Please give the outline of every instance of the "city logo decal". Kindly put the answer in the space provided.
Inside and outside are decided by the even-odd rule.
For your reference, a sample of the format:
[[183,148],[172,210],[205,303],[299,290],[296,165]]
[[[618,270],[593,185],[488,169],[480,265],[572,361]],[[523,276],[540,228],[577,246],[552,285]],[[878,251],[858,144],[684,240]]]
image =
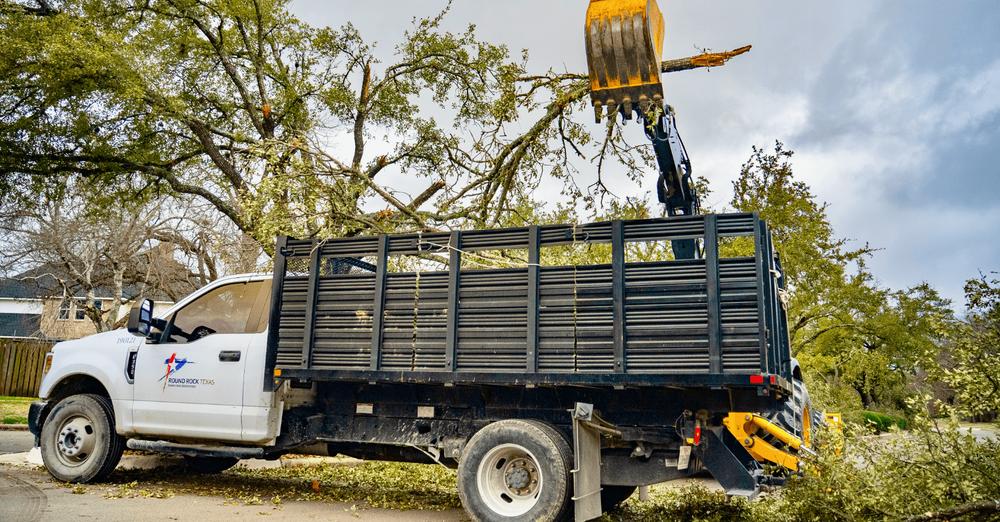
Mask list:
[[172,353],[170,357],[164,360],[165,369],[165,373],[159,380],[163,385],[163,390],[167,387],[176,387],[193,388],[202,385],[214,385],[214,379],[178,377],[175,375],[188,365],[195,364],[194,361],[189,361],[187,357],[179,358],[176,353]]

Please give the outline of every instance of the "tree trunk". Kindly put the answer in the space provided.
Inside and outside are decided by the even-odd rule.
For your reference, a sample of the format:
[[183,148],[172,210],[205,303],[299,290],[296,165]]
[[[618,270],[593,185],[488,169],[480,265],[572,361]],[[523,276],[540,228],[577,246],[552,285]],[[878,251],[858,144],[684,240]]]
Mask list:
[[123,293],[124,282],[123,284],[125,267],[116,267],[113,276],[113,294],[111,304],[107,310],[104,322],[107,330],[114,329],[117,323],[121,306],[125,301]]

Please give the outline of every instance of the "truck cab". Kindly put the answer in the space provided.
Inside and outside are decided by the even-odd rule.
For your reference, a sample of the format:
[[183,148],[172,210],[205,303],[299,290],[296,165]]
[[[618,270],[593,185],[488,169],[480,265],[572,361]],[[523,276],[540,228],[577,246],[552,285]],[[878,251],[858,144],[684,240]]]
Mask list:
[[[280,408],[275,393],[263,390],[268,314],[271,292],[271,274],[250,274],[222,278],[202,288],[165,310],[154,312],[150,301],[144,304],[149,333],[124,328],[54,345],[40,391],[40,401],[32,406],[31,423],[47,464],[79,470],[90,456],[98,456],[101,440],[95,440],[99,412],[81,413],[66,418],[63,426],[50,425],[51,430],[40,430],[62,400],[75,395],[95,396],[100,408],[109,409],[115,432],[120,437],[208,441],[217,443],[271,445],[279,432]],[[54,445],[42,439],[48,434]]]

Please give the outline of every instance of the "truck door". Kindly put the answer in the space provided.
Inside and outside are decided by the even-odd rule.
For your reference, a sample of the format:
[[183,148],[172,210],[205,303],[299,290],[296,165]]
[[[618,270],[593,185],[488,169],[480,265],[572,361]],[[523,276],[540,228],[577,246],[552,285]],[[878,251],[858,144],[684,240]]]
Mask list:
[[256,304],[264,292],[264,281],[243,281],[221,285],[206,292],[171,314],[159,339],[139,348],[136,363],[133,403],[134,430],[142,434],[237,441],[241,439],[244,380],[248,346],[260,327]]

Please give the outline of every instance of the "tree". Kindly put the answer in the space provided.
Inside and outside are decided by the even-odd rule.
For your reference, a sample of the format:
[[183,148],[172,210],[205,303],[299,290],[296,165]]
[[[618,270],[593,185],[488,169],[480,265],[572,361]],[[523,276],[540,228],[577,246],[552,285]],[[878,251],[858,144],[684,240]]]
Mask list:
[[1000,412],[1000,279],[995,278],[995,273],[988,275],[982,274],[977,278],[968,280],[965,285],[966,307],[966,317],[951,330],[943,364],[937,376],[954,390],[956,406],[961,414],[981,418],[995,418]]
[[[573,178],[576,162],[623,163],[633,177],[653,164],[647,147],[633,148],[623,141],[621,123],[611,121],[598,139],[570,116],[586,105],[587,79],[578,73],[527,74],[524,55],[512,57],[506,48],[478,40],[473,26],[458,35],[440,29],[448,8],[436,16],[416,20],[388,60],[349,23],[339,29],[315,28],[287,13],[286,0],[18,1],[4,3],[0,32],[0,169],[8,204],[44,185],[79,177],[127,198],[135,191],[158,190],[197,196],[230,220],[238,230],[268,249],[275,234],[342,236],[402,229],[493,226],[518,209],[545,175],[564,181],[567,196],[587,201],[604,189],[600,183],[581,189]],[[745,49],[663,62],[666,71],[720,65]],[[346,152],[334,152],[330,142],[346,143]]]
[[[772,151],[755,147],[734,184],[733,208],[745,212],[758,212],[772,232],[788,288],[786,309],[788,317],[792,352],[802,364],[812,389],[823,405],[843,409],[878,407],[903,410],[911,378],[938,351],[942,334],[954,319],[947,301],[926,283],[901,291],[880,288],[865,263],[874,252],[868,245],[851,249],[846,239],[837,237],[826,213],[826,204],[817,201],[807,184],[795,178],[791,159],[794,153],[777,141]],[[722,255],[750,255],[753,251],[752,243],[730,240],[721,247]]]
[[[34,204],[0,213],[0,231],[4,240],[5,256],[0,269],[12,277],[35,280],[43,290],[55,282],[51,296],[66,299],[85,297],[78,305],[99,332],[117,327],[122,307],[139,293],[165,295],[176,300],[215,278],[218,270],[214,252],[204,242],[204,237],[186,237],[185,232],[192,217],[182,209],[170,208],[164,203],[139,201],[123,206],[94,204],[102,198],[72,184],[64,190],[39,193]],[[112,297],[110,304],[95,305],[96,297]]]
[[[551,165],[574,142],[587,140],[585,131],[564,119],[567,107],[583,97],[585,87],[575,75],[523,76],[523,60],[510,60],[506,48],[477,41],[473,28],[459,35],[440,31],[441,15],[416,21],[390,63],[381,65],[373,49],[350,24],[338,30],[312,28],[289,14],[283,1],[208,2],[171,0],[147,2],[66,1],[57,7],[48,3],[8,5],[2,24],[3,116],[0,120],[0,166],[8,182],[18,177],[49,181],[77,175],[119,190],[123,178],[202,198],[264,246],[278,233],[345,235],[404,227],[431,228],[449,220],[466,219],[481,225],[495,223],[509,201],[537,181],[543,170],[559,171]],[[423,180],[423,186],[411,198],[379,181],[391,170],[411,180]],[[336,134],[349,136],[352,151],[342,157],[327,151],[326,140]],[[543,112],[525,131],[512,126],[520,112]],[[394,145],[389,152],[371,150],[371,138],[384,133]],[[422,109],[429,101],[451,124],[439,124]],[[534,101],[540,91],[551,93],[547,105]],[[558,133],[565,142],[548,143]]]

